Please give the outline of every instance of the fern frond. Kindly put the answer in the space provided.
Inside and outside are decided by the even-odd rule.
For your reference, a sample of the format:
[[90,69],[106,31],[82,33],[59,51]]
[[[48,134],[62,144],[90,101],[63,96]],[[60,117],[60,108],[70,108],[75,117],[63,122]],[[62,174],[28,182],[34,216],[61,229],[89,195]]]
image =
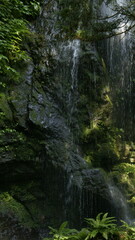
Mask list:
[[66,227],[68,223],[67,221],[66,221],[62,223],[59,228],[59,232],[63,231]]
[[49,234],[53,234],[57,233],[57,230],[49,226],[49,228],[51,231],[50,230]]
[[93,230],[90,234],[90,238],[95,238],[96,236],[99,232],[98,230]]
[[95,226],[96,222],[96,220],[92,218],[85,218],[85,222],[86,221],[88,225],[93,226]]
[[[99,213],[96,218],[96,221],[101,221],[101,215],[104,213]],[[103,217],[104,217],[104,216],[103,215]]]
[[103,232],[102,234],[105,239],[108,240],[108,232]]

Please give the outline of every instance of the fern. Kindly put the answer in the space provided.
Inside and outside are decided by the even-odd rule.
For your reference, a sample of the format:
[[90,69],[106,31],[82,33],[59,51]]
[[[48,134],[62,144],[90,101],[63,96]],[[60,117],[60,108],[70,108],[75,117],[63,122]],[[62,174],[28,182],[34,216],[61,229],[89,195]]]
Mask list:
[[[59,229],[55,229],[51,227],[48,228],[51,230],[49,234],[53,235],[53,239],[56,240],[63,240],[76,238],[76,234],[79,232],[75,229],[71,229],[67,228],[68,222],[67,221],[63,222],[60,226]],[[45,240],[47,240],[46,238]]]
[[131,224],[131,226],[122,220],[120,221],[124,224],[120,227],[120,231],[124,234],[126,240],[135,240],[135,225],[132,226]]
[[96,219],[91,218],[87,218],[85,219],[88,225],[89,233],[85,239],[86,240],[93,238],[94,238],[98,235],[102,235],[103,238],[107,240],[109,236],[113,235],[116,231],[116,224],[114,222],[116,221],[114,217],[108,217],[108,213],[105,213],[104,215],[101,213],[99,213],[96,218]]
[[82,228],[81,230],[76,232],[76,233],[72,235],[70,239],[73,240],[77,240],[75,239],[80,240],[85,240],[87,237],[89,233],[89,230],[86,228]]
[[52,238],[45,238],[42,240],[86,240],[93,239],[97,240],[102,239],[110,240],[112,239],[131,240],[135,240],[135,226],[129,226],[126,222],[122,221],[120,221],[124,224],[120,227],[117,227],[116,223],[115,225],[116,219],[113,217],[108,217],[108,213],[102,214],[104,213],[99,213],[96,218],[97,219],[89,218],[85,218],[86,222],[87,222],[88,226],[87,228],[82,228],[79,232],[75,229],[69,229],[67,226],[68,222],[64,222],[60,225],[59,229],[55,229],[51,227],[49,227],[51,231],[49,232],[52,236]]

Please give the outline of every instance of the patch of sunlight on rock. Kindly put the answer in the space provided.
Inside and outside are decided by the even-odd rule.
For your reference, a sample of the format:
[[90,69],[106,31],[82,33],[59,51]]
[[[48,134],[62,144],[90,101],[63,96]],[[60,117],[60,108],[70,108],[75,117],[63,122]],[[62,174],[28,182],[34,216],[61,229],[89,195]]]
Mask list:
[[135,204],[135,197],[132,197],[131,200],[127,201],[134,204]]
[[93,157],[89,155],[88,155],[84,157],[84,160],[91,165],[92,165],[92,163]]
[[86,127],[84,130],[84,136],[88,136],[91,132],[91,128]]

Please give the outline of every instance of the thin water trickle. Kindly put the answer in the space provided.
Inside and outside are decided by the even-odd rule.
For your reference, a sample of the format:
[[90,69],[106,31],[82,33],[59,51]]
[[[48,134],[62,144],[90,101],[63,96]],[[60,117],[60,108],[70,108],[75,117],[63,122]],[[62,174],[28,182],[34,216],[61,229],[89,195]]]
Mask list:
[[70,203],[72,199],[71,200],[72,196],[71,194],[73,183],[73,176],[71,173],[68,179],[68,182],[66,188],[66,195],[67,195],[65,200],[65,204],[66,206]]
[[68,88],[67,97],[67,106],[69,118],[69,123],[73,122],[72,121],[72,115],[73,115],[76,108],[77,99],[78,77],[78,69],[80,54],[80,40],[76,39],[72,40],[69,40],[60,44],[59,49],[59,60],[64,63],[65,61],[65,76],[67,83]]
[[78,65],[79,61],[80,47],[80,40],[76,39],[74,40],[65,42],[61,44],[60,49],[60,53],[59,57],[64,61],[66,58],[67,64],[68,66],[69,64],[70,69],[69,69],[71,77],[71,88],[73,91],[76,87],[77,85],[77,81]]
[[80,40],[76,39],[77,40],[73,40],[73,46],[72,44],[73,48],[73,53],[72,64],[71,73],[72,79],[72,83],[71,88],[74,89],[77,87],[77,83],[78,67],[79,58],[80,48]]

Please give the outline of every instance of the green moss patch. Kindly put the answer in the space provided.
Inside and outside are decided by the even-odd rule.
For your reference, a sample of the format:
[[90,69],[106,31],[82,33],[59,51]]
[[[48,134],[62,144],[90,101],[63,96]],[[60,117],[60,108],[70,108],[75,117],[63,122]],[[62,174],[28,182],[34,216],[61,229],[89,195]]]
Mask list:
[[27,228],[36,227],[36,226],[32,219],[30,215],[23,205],[12,197],[8,192],[5,192],[0,194],[0,214],[2,214],[4,216],[10,216],[12,218],[17,220],[19,224]]

